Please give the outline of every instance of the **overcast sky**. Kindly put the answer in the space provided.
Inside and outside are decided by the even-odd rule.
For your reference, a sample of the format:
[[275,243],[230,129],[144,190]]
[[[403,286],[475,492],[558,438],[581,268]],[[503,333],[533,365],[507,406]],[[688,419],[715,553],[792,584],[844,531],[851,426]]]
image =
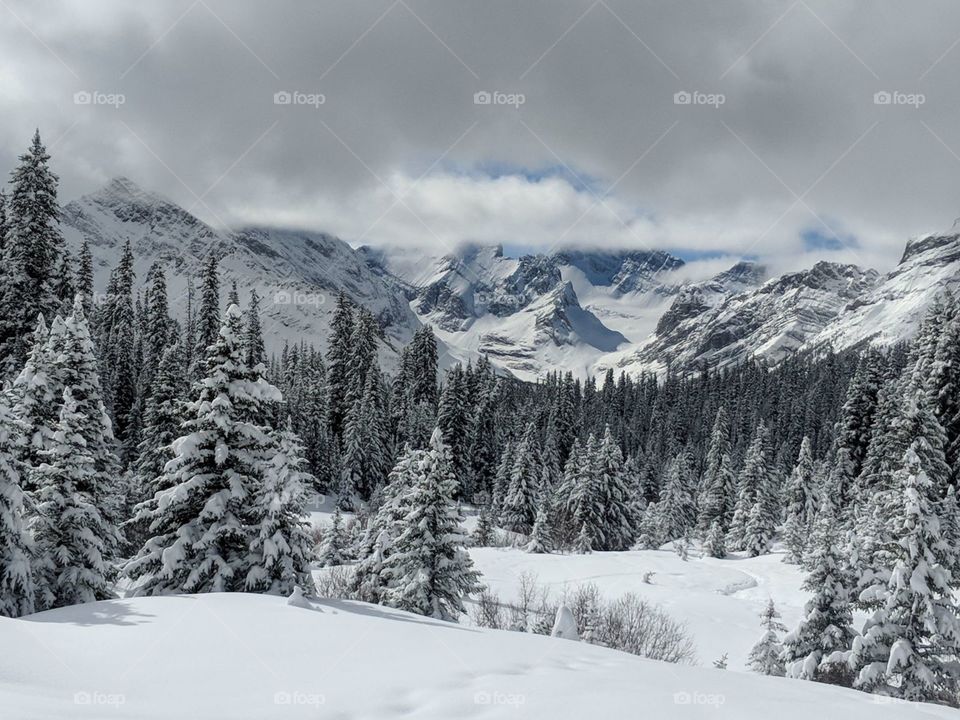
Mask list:
[[[544,250],[559,245],[666,248],[691,258],[755,256],[781,269],[799,268],[823,257],[887,269],[897,262],[907,236],[949,228],[960,208],[960,2],[795,2],[568,0],[346,0],[310,2],[215,0],[163,2],[4,0],[0,4],[0,167],[10,168],[37,125],[50,146],[64,201],[90,191],[119,174],[166,195],[216,226],[267,223],[327,230],[354,244],[405,244],[436,248],[467,240]],[[476,103],[480,92],[492,93],[490,104]]]

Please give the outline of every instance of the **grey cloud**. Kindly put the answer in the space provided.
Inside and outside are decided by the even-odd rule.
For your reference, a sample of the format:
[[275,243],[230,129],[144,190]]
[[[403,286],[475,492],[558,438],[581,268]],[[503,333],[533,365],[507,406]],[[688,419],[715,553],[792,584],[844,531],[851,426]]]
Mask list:
[[[569,241],[643,243],[716,252],[808,260],[797,233],[824,220],[858,236],[861,247],[841,259],[891,265],[908,234],[942,228],[960,211],[956,182],[960,171],[960,45],[960,5],[926,0],[909,5],[813,1],[791,3],[578,1],[458,2],[417,0],[313,3],[210,0],[195,3],[17,2],[0,9],[0,89],[9,101],[0,122],[0,163],[9,168],[37,124],[51,144],[66,198],[88,191],[113,174],[124,174],[177,200],[211,222],[261,221],[312,224],[356,240],[396,199],[383,183],[397,192],[433,165],[433,195],[417,191],[387,215],[364,242],[404,242],[467,239],[508,239],[515,244],[547,245],[581,214],[563,215],[568,196],[556,192],[557,217],[504,216],[489,183],[470,187],[444,169],[503,162],[535,169],[564,164],[595,179],[601,191],[622,176],[609,201],[630,229],[601,206],[568,234]],[[120,107],[74,105],[74,91],[122,92],[127,101]],[[520,108],[474,105],[473,93],[484,90],[524,94]],[[873,104],[878,90],[924,94],[921,107]],[[273,104],[278,90],[324,94],[319,107]],[[674,104],[677,91],[724,94],[720,107]],[[551,212],[550,197],[531,187],[542,212]],[[462,206],[463,222],[444,212]]]

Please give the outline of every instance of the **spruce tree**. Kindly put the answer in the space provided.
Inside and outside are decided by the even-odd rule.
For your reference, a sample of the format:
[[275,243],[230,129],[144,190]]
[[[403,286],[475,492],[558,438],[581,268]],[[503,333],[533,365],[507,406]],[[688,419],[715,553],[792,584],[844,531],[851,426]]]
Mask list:
[[244,333],[244,344],[246,352],[246,363],[251,368],[261,364],[266,365],[267,360],[260,318],[260,298],[255,288],[251,292],[250,301],[246,312],[246,325]]
[[348,541],[343,526],[342,514],[338,506],[333,515],[331,525],[324,533],[317,557],[318,564],[322,567],[344,565],[348,560]]
[[850,648],[856,633],[852,626],[852,614],[850,592],[853,581],[838,542],[837,520],[831,500],[825,496],[817,519],[810,564],[812,568],[801,587],[813,594],[805,605],[804,616],[798,627],[784,638],[784,658],[789,677],[849,686],[850,680],[844,653]]
[[406,513],[404,527],[394,541],[392,551],[384,562],[384,572],[390,582],[384,599],[391,606],[439,619],[456,621],[464,611],[464,597],[480,590],[479,577],[463,545],[464,538],[460,533],[461,515],[452,498],[455,482],[452,460],[438,427],[431,438],[429,451],[425,453],[415,481],[402,500]]
[[704,550],[710,557],[719,558],[723,558],[727,556],[725,541],[725,534],[718,518],[714,520],[708,531],[704,544]]
[[313,555],[305,506],[305,488],[312,485],[312,479],[306,471],[302,447],[288,420],[285,430],[272,433],[271,439],[274,446],[268,452],[268,464],[263,472],[264,480],[254,491],[253,501],[252,534],[250,549],[252,566],[247,572],[244,589],[248,591],[289,596],[297,587],[312,595],[315,588],[309,564]]
[[35,593],[33,564],[34,552],[33,539],[27,530],[24,514],[24,499],[21,476],[21,465],[17,457],[19,448],[25,443],[24,433],[27,427],[15,417],[4,399],[0,398],[0,616],[13,618],[32,613],[34,609]]
[[799,455],[786,487],[786,520],[784,530],[784,539],[787,551],[784,561],[796,564],[801,563],[815,516],[816,510],[815,470],[810,439],[805,436],[801,444]]
[[748,660],[749,667],[756,672],[765,675],[782,677],[785,673],[783,654],[784,650],[780,640],[780,633],[785,632],[786,628],[780,621],[780,614],[776,609],[771,597],[766,607],[760,615],[764,632],[763,636],[751,650]]
[[757,427],[747,451],[740,475],[737,499],[727,538],[727,544],[731,549],[740,550],[745,548],[747,528],[751,512],[758,499],[774,484],[770,476],[772,461],[767,428],[762,422]]
[[540,476],[539,449],[537,444],[536,429],[533,423],[528,423],[524,434],[513,455],[513,465],[510,471],[509,482],[500,513],[500,523],[505,529],[515,532],[525,534],[529,533],[535,520],[537,500],[540,492]]
[[734,488],[728,484],[733,480],[729,473],[729,466],[724,466],[724,457],[729,455],[730,448],[728,420],[725,408],[721,406],[715,417],[707,452],[704,472],[701,478],[698,500],[698,529],[702,536],[719,517],[721,524],[728,522],[734,500]]
[[[909,700],[956,703],[956,690],[960,674],[954,659],[960,654],[960,621],[956,596],[958,584],[949,569],[953,549],[944,542],[937,510],[937,486],[927,471],[939,472],[924,458],[936,453],[922,434],[908,448],[898,475],[896,491],[889,494],[887,510],[893,543],[890,550],[894,563],[882,604],[866,623],[862,636],[854,645],[852,663],[859,671],[854,686],[868,691],[880,692]],[[931,412],[925,418],[931,423],[939,423]],[[931,429],[927,436],[938,434]]]
[[635,539],[636,533],[631,508],[630,488],[628,487],[623,468],[623,456],[613,437],[608,424],[597,452],[596,467],[596,480],[603,512],[603,550],[628,550]]
[[192,374],[195,379],[202,379],[205,368],[204,364],[209,352],[209,348],[217,343],[221,326],[218,257],[215,251],[210,251],[205,260],[201,275],[200,304],[194,323],[195,329],[195,345],[193,349],[194,366]]
[[266,404],[282,400],[279,391],[246,365],[242,337],[242,314],[236,306],[229,307],[215,344],[209,346],[204,379],[197,386],[198,399],[185,405],[186,419],[179,438],[172,445],[174,459],[167,463],[158,484],[166,488],[138,508],[138,519],[149,523],[151,537],[125,568],[125,573],[136,581],[139,594],[153,595],[177,592],[242,591],[256,559],[251,552],[251,526],[263,519],[256,501],[263,484],[272,482],[270,459],[278,451],[270,428],[258,424]]
[[60,229],[60,210],[57,199],[58,176],[49,169],[50,157],[36,130],[29,148],[19,159],[19,164],[11,174],[11,193],[7,206],[7,234],[4,245],[4,280],[0,294],[0,354],[7,364],[7,374],[12,375],[23,364],[28,348],[27,343],[38,314],[53,318],[59,305],[55,290],[57,283],[56,274],[63,250],[63,240]]
[[83,429],[92,419],[80,413],[70,387],[63,390],[63,401],[50,448],[40,452],[41,464],[32,471],[36,488],[36,509],[30,525],[36,542],[37,559],[34,565],[38,608],[45,609],[63,607],[112,597],[108,579],[108,568],[104,558],[113,540],[114,531],[101,514],[96,504],[94,491],[97,480],[96,462],[83,435]]
[[694,519],[694,501],[691,490],[689,457],[685,447],[670,461],[666,471],[659,505],[660,517],[660,533],[665,540],[675,540],[686,535],[693,525]]
[[538,509],[535,521],[531,532],[529,541],[525,548],[528,553],[539,554],[551,553],[553,547],[553,543],[548,510],[547,503],[542,501]]

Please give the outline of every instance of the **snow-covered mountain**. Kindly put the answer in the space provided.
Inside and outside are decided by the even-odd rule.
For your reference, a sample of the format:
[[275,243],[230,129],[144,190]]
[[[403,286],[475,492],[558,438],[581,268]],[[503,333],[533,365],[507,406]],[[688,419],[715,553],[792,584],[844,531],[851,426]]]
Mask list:
[[775,363],[805,347],[832,321],[842,314],[847,306],[871,290],[877,282],[877,272],[853,266],[820,261],[811,269],[783,275],[765,282],[758,288],[737,292],[733,289],[739,284],[747,285],[761,274],[761,269],[744,262],[706,283],[689,287],[679,292],[672,306],[662,317],[654,334],[637,348],[622,355],[609,365],[628,372],[644,370],[660,370],[669,365],[682,369],[703,365],[720,366],[738,362],[750,357],[761,357]]
[[466,355],[487,354],[497,364],[520,378],[533,379],[555,369],[572,371],[578,375],[587,375],[604,356],[642,337],[674,290],[671,274],[685,265],[682,260],[662,251],[593,252],[569,250],[548,254],[529,254],[516,259],[505,256],[501,247],[467,245],[452,253],[411,262],[409,251],[365,250],[372,263],[402,278],[411,289],[412,307],[423,322],[431,324],[447,345]]
[[960,288],[960,220],[957,220],[949,231],[912,238],[907,244],[899,264],[869,291],[853,301],[845,310],[825,327],[810,343],[817,347],[847,348],[866,342],[877,344],[888,344],[909,338],[915,333],[926,309],[937,295],[947,290],[955,292]]
[[362,247],[357,249],[326,233],[254,227],[222,232],[209,226],[182,207],[121,177],[63,207],[64,234],[74,251],[85,237],[94,252],[97,289],[102,290],[126,240],[132,241],[139,283],[154,260],[165,261],[174,312],[183,315],[188,277],[197,277],[206,254],[212,249],[221,255],[223,299],[235,280],[244,303],[254,287],[260,295],[268,350],[277,350],[284,341],[313,343],[323,348],[337,293],[342,292],[374,312],[384,329],[383,361],[390,368],[398,350],[422,324],[432,324],[440,340],[442,365],[487,355],[499,369],[530,381],[556,369],[584,376],[611,369],[633,373],[725,365],[760,356],[774,363],[800,350],[842,349],[866,343],[891,343],[913,335],[925,309],[940,291],[960,287],[960,223],[946,233],[923,236],[909,241],[899,266],[885,276],[855,266],[823,262],[805,270],[770,278],[764,266],[742,261],[706,280],[693,281],[683,260],[663,251],[591,251],[570,249],[508,258],[501,247],[466,245],[452,252]]
[[384,330],[383,356],[388,365],[397,348],[408,341],[421,324],[409,306],[404,286],[393,277],[375,273],[362,255],[341,240],[328,234],[253,227],[230,232],[215,230],[184,209],[157,194],[143,190],[127,178],[116,178],[100,189],[64,206],[62,214],[63,232],[74,253],[84,238],[89,241],[94,259],[96,289],[104,290],[110,270],[117,264],[124,243],[129,240],[134,253],[138,287],[144,282],[149,267],[155,260],[162,260],[167,268],[168,289],[174,314],[184,316],[188,276],[197,279],[205,256],[213,249],[221,256],[221,295],[224,302],[232,282],[236,280],[242,304],[247,302],[251,290],[256,289],[261,298],[262,321],[269,351],[278,350],[284,340],[313,343],[323,348],[337,295],[341,291],[376,314]]

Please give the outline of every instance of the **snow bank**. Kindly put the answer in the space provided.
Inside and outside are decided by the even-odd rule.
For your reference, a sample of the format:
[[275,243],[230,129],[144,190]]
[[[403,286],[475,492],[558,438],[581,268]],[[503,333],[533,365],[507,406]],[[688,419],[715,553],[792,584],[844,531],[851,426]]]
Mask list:
[[0,619],[0,715],[18,720],[45,718],[188,718],[192,720],[300,718],[376,719],[414,717],[420,720],[463,718],[519,718],[539,720],[592,717],[708,718],[801,720],[810,717],[841,717],[845,720],[902,720],[956,717],[956,710],[916,705],[878,703],[873,696],[832,687],[711,669],[666,665],[590,645],[528,634],[467,628],[360,603],[315,600],[308,609],[289,606],[286,598],[243,594],[214,594],[107,601],[51,611],[18,620]]

